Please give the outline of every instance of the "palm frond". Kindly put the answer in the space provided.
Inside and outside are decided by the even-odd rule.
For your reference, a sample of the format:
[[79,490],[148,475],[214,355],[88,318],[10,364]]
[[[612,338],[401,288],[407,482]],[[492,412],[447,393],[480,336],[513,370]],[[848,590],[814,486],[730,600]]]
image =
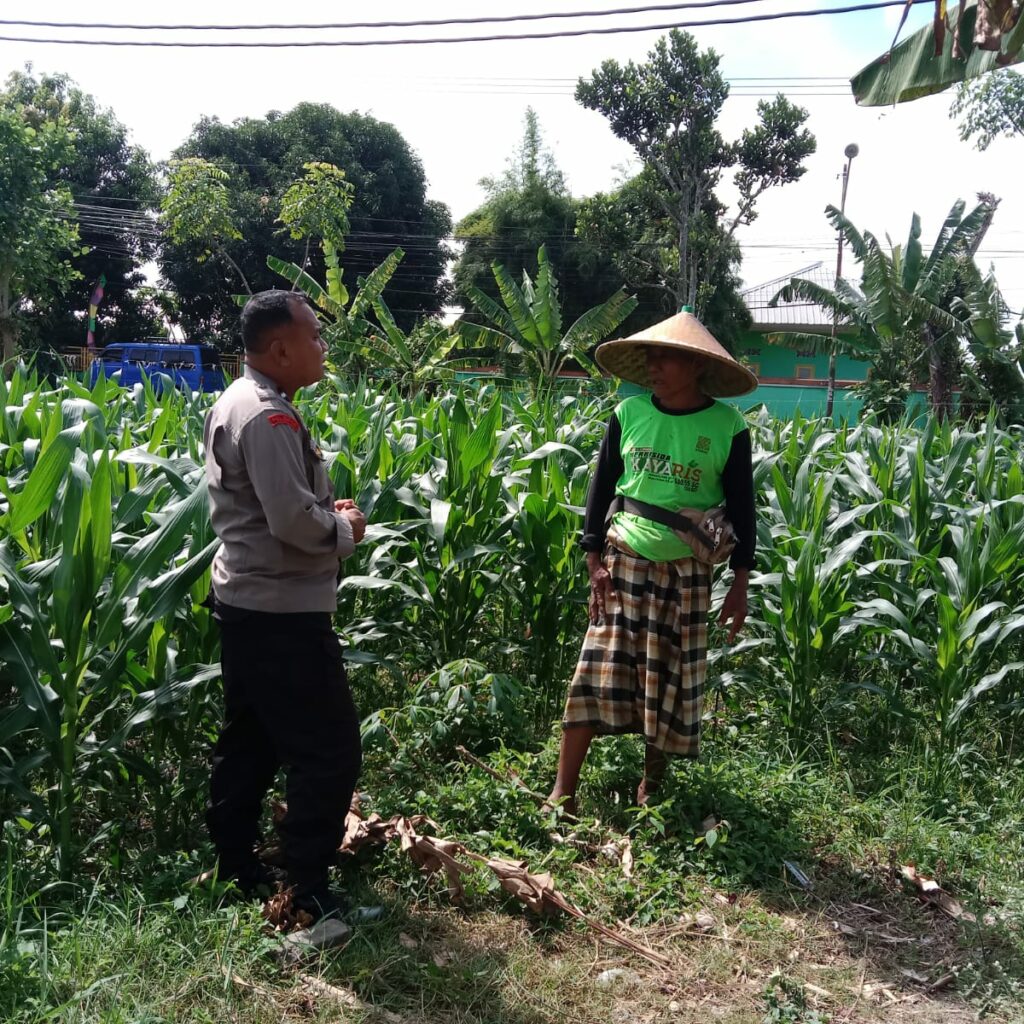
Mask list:
[[565,346],[573,349],[589,347],[607,338],[620,324],[626,320],[637,306],[637,299],[627,294],[624,289],[619,289],[603,303],[586,311],[570,326],[563,339]]
[[356,316],[364,316],[372,306],[374,300],[380,297],[404,256],[405,252],[400,247],[395,249],[375,268],[364,278],[360,278],[358,290],[350,306],[350,314]]
[[467,296],[476,309],[510,339],[518,334],[517,327],[513,319],[505,309],[475,286],[469,286],[466,291]]
[[518,335],[532,346],[538,347],[542,346],[542,340],[529,303],[521,287],[515,283],[505,267],[495,261],[492,265],[492,271],[502,299],[508,313],[515,325]]

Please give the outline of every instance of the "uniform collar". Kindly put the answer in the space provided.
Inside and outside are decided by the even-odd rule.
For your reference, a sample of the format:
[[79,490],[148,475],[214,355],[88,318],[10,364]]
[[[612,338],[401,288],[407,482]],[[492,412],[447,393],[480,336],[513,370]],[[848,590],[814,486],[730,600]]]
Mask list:
[[256,370],[247,363],[244,365],[243,376],[253,381],[258,386],[266,389],[270,391],[274,394],[288,401],[287,396],[284,395],[277,383],[266,375]]

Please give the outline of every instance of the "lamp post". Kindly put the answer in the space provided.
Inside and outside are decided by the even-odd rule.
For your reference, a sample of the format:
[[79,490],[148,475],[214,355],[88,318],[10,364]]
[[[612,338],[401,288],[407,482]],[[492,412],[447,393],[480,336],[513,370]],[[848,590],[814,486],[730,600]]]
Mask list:
[[[830,346],[826,409],[826,416],[831,418],[833,414],[836,372],[836,341],[838,314],[834,309],[830,337]],[[852,143],[845,148],[844,153],[847,159],[842,172],[842,186],[840,212],[844,214],[850,171],[853,159],[859,154],[858,144]],[[837,288],[842,272],[843,244],[843,233],[840,229],[838,236],[838,244],[835,285]]]

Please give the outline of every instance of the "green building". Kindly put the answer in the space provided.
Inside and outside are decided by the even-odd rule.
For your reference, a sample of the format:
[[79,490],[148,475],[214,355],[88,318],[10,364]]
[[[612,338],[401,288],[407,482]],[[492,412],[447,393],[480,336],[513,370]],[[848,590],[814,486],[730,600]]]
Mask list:
[[[771,299],[794,277],[802,278],[828,289],[835,287],[834,273],[819,262],[776,279],[745,290],[742,294],[754,322],[735,352],[754,372],[760,381],[757,391],[734,401],[743,409],[763,405],[777,418],[790,418],[798,412],[805,417],[823,415],[826,407],[829,355],[796,350],[773,343],[773,337],[783,331],[827,335],[833,330],[831,313],[819,305],[802,300],[770,306]],[[862,404],[852,391],[853,386],[865,380],[870,366],[868,362],[841,355],[837,358],[834,409],[834,418],[856,420]],[[849,333],[850,327],[838,324],[837,334]]]
[[[754,321],[735,355],[747,363],[758,377],[760,386],[751,394],[730,401],[744,410],[763,405],[777,418],[791,418],[798,412],[805,417],[822,416],[826,409],[829,354],[795,350],[775,343],[772,339],[782,332],[830,335],[832,328],[831,312],[816,304],[800,300],[770,306],[771,299],[793,278],[801,278],[831,290],[835,284],[834,272],[820,262],[748,289],[741,293]],[[834,420],[856,421],[864,404],[852,389],[867,378],[871,363],[840,354],[836,361],[836,378],[833,412]],[[907,403],[908,408],[923,414],[927,407],[925,388],[914,387]],[[853,328],[840,322],[837,326],[837,335],[850,334]]]

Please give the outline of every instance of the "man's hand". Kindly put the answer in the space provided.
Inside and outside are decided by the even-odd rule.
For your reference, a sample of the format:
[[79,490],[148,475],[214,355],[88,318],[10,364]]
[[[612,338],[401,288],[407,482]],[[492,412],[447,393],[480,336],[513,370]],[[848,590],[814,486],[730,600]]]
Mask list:
[[600,556],[597,552],[591,552],[586,556],[591,587],[591,595],[589,605],[590,621],[596,625],[605,617],[608,602],[616,599],[611,577]]
[[736,568],[734,581],[724,600],[719,620],[719,624],[723,626],[731,622],[727,643],[732,643],[744,625],[748,611],[748,604],[747,593],[749,570]]
[[365,516],[352,499],[340,499],[335,501],[335,511],[348,519],[351,526],[354,543],[359,544],[365,535],[366,525],[366,520]]

